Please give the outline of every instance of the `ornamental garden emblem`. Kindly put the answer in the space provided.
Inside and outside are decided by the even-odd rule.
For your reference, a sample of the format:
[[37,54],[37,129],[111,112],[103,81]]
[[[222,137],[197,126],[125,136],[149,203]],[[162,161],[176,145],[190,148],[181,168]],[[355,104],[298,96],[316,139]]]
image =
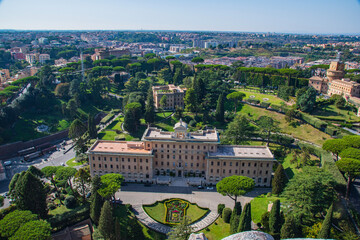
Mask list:
[[189,203],[180,199],[171,199],[171,200],[164,202],[165,207],[166,211],[165,222],[172,224],[180,223],[186,214],[186,211],[189,206]]

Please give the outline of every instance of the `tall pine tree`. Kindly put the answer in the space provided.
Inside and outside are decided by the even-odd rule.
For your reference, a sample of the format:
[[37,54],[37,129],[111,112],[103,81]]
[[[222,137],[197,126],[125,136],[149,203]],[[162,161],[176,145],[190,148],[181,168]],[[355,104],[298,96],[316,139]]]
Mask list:
[[283,168],[282,164],[279,164],[275,172],[274,177],[272,183],[272,193],[275,194],[280,194],[283,190],[285,187],[287,182],[287,178],[285,174],[284,168]]
[[251,205],[252,204],[248,203],[246,204],[245,204],[244,208],[240,216],[239,225],[237,231],[240,232],[247,231],[251,231]]
[[241,204],[240,202],[236,202],[231,216],[230,223],[230,233],[232,234],[236,233],[239,225],[240,217],[242,209]]
[[96,126],[93,115],[89,114],[88,119],[88,130],[89,136],[92,140],[93,139],[97,137],[97,131]]
[[154,100],[153,95],[152,88],[150,85],[150,87],[147,94],[147,99],[145,109],[145,116],[144,116],[146,123],[150,124],[154,122],[155,120],[155,113]]
[[281,223],[280,206],[280,202],[279,200],[275,200],[271,209],[269,217],[269,227],[270,233],[274,235],[278,235],[280,233],[281,227]]
[[[43,183],[36,177],[30,172],[26,171],[17,176],[16,182],[11,184],[10,182],[9,188],[11,196],[15,201],[17,208],[21,210],[30,210],[32,213],[37,214],[42,218],[46,218],[47,214],[46,194],[45,192]],[[14,187],[10,186],[12,184]]]
[[218,99],[217,104],[215,115],[215,117],[218,122],[224,122],[224,94],[220,94]]
[[298,238],[302,236],[301,227],[299,227],[293,215],[289,215],[286,219],[284,224],[282,225],[281,232],[281,239],[294,238]]
[[331,224],[333,212],[333,203],[328,210],[324,220],[322,224],[322,226],[320,232],[318,236],[318,238],[328,239],[330,236]]
[[97,225],[99,224],[99,220],[101,212],[101,211],[103,204],[103,200],[99,193],[97,192],[96,192],[92,195],[92,199],[90,207],[90,216],[94,223]]
[[113,210],[108,200],[103,205],[101,212],[99,221],[99,225],[98,227],[100,232],[106,240],[111,239],[114,234],[114,227]]

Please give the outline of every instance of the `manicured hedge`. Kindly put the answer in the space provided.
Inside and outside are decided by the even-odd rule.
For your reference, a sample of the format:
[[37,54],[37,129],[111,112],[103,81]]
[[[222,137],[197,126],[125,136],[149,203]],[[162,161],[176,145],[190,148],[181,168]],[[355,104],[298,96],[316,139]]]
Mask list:
[[271,105],[270,104],[269,102],[261,102],[260,105],[261,106],[265,108],[267,108]]
[[337,186],[339,190],[344,190],[346,185],[346,182],[343,176],[337,167],[330,153],[324,150],[313,145],[301,142],[298,143],[298,144],[300,148],[304,148],[305,147],[310,150],[310,153],[315,155],[320,158],[322,167],[330,173],[332,174],[338,186]]
[[259,104],[260,102],[260,100],[256,99],[252,99],[250,98],[246,100],[248,102],[254,104]]
[[100,122],[100,123],[105,124],[109,122],[115,115],[110,113],[111,114],[109,114],[103,118]]
[[310,115],[305,113],[301,113],[300,115],[302,120],[304,120],[304,121],[318,129],[323,129],[327,128],[328,124],[326,122],[319,119]]
[[227,223],[231,222],[230,221],[231,216],[232,212],[233,211],[229,208],[225,208],[222,213],[222,217],[224,222]]

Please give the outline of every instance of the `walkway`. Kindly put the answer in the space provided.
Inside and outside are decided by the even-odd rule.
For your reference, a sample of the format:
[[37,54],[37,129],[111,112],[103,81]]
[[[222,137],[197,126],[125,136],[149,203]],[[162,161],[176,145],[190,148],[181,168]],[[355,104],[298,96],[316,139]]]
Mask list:
[[[158,222],[157,222],[147,215],[145,211],[143,210],[142,205],[137,205],[133,206],[133,211],[138,220],[143,224],[149,228],[156,231],[161,233],[166,234],[171,231],[171,227],[165,225]],[[193,230],[191,231],[196,232],[197,232],[205,228],[213,223],[219,216],[215,211],[210,211],[207,215],[198,221],[190,225],[191,226]]]

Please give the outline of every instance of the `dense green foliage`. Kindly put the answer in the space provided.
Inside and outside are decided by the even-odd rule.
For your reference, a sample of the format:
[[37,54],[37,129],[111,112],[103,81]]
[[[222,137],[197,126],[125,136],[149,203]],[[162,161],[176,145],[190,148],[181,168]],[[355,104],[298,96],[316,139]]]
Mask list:
[[240,202],[236,202],[231,215],[230,224],[230,233],[233,234],[237,232],[238,224],[239,226],[240,217],[242,210],[241,204]]
[[224,210],[223,208],[222,217],[224,222],[226,223],[230,223],[231,216],[232,212],[230,208],[225,208]]
[[251,204],[249,203],[245,204],[245,205],[240,217],[239,224],[237,231],[237,232],[250,231],[251,229],[251,221],[252,223],[251,216]]
[[6,238],[13,236],[18,229],[27,222],[37,220],[37,216],[36,214],[32,214],[31,211],[24,211],[16,210],[8,214],[1,220],[0,221],[0,233],[1,237]]
[[109,202],[110,201],[105,201],[105,202],[102,207],[100,216],[99,221],[99,227],[98,225],[99,230],[105,239],[108,240],[112,238],[114,233],[114,224],[113,213],[113,209]]
[[228,196],[235,201],[235,204],[237,201],[237,197],[245,194],[253,189],[255,185],[254,180],[248,177],[235,175],[224,178],[216,184],[217,191],[224,196]]
[[285,187],[287,182],[287,178],[285,174],[284,168],[283,168],[282,164],[279,164],[274,174],[274,177],[272,181],[272,193],[274,194],[278,194],[282,193],[282,192]]
[[108,199],[114,196],[117,191],[121,188],[121,184],[123,180],[123,176],[120,174],[113,173],[109,173],[101,176],[101,186],[99,190],[98,191],[101,196],[106,199]]
[[331,224],[333,213],[333,203],[328,210],[324,220],[322,224],[322,226],[320,232],[318,236],[318,238],[328,239],[330,236],[330,231],[332,226]]
[[282,224],[282,221],[280,213],[280,200],[275,200],[271,209],[269,217],[269,228],[270,232],[274,235],[278,235],[280,232]]

